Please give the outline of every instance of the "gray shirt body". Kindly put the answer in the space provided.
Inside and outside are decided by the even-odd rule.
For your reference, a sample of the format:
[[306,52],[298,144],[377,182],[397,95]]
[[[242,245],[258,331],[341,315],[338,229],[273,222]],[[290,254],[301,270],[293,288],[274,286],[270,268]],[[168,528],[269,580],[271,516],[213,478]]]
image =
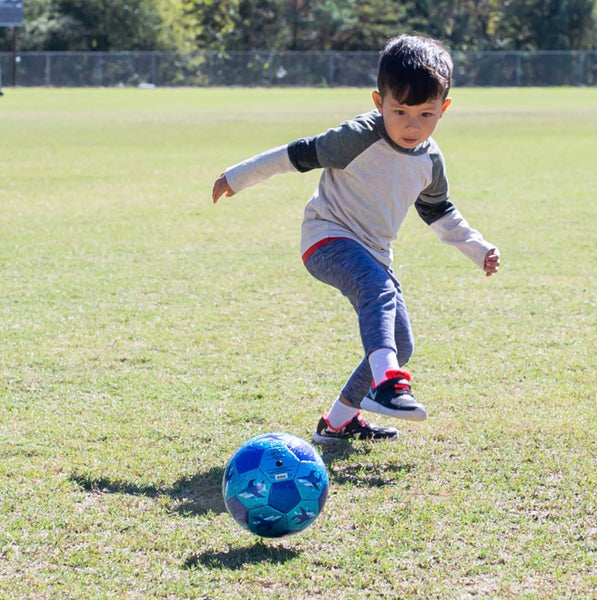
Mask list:
[[317,188],[305,207],[301,239],[301,254],[305,253],[314,245],[328,238],[341,237],[352,239],[366,247],[380,262],[389,265],[394,260],[391,246],[410,207],[414,205],[419,215],[435,232],[442,241],[455,245],[481,268],[486,254],[494,246],[483,239],[479,232],[471,228],[450,200],[444,159],[437,144],[431,137],[413,150],[405,150],[393,143],[386,133],[382,117],[377,110],[356,117],[314,137],[301,139],[260,154],[226,170],[228,185],[237,192],[277,174],[295,171],[304,172],[318,168],[323,169]]

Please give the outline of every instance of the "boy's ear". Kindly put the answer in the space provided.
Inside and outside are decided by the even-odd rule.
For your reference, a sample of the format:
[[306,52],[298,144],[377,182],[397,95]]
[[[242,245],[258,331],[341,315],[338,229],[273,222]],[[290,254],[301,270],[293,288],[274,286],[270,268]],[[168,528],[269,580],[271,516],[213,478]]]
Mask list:
[[381,114],[382,111],[382,105],[383,103],[381,94],[376,90],[372,92],[372,96],[374,104],[377,109]]
[[453,100],[449,97],[447,97],[442,106],[441,112],[441,116],[442,116],[450,105],[452,101]]

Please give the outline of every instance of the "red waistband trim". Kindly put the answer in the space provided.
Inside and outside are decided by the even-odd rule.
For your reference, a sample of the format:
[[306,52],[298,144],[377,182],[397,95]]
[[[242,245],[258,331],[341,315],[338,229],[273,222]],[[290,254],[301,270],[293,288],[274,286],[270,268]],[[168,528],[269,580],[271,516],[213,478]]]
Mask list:
[[303,263],[305,263],[312,254],[318,249],[330,242],[339,239],[343,238],[336,236],[338,237],[327,237],[322,239],[318,241],[308,248],[302,256]]

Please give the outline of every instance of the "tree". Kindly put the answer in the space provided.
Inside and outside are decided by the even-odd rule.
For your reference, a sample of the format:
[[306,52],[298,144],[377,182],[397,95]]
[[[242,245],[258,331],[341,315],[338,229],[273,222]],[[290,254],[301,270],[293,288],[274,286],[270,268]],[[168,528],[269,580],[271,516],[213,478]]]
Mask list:
[[530,50],[553,50],[586,49],[594,47],[594,20],[593,13],[595,5],[594,0],[514,0],[505,7],[504,22],[514,34],[511,45],[513,49]]
[[162,32],[165,14],[174,6],[173,0],[82,0],[31,0],[25,3],[25,28],[19,33],[20,48],[28,50],[146,50],[158,49],[165,46],[168,39]]
[[214,50],[292,50],[331,49],[346,42],[352,31],[351,27],[357,24],[357,17],[353,11],[357,0],[326,0],[322,1],[302,0],[227,0],[221,1],[203,0],[185,3],[187,14],[194,18],[196,25],[196,41],[199,47]]
[[[379,50],[390,36],[405,32],[414,32],[440,38],[453,50],[541,50],[590,49],[596,47],[597,0],[103,0],[26,0],[25,5],[25,26],[19,30],[19,47],[23,50],[217,50]],[[0,50],[10,50],[10,29],[0,29]]]
[[223,50],[228,48],[228,37],[235,32],[239,0],[183,0],[182,4],[185,22],[196,47],[206,50]]

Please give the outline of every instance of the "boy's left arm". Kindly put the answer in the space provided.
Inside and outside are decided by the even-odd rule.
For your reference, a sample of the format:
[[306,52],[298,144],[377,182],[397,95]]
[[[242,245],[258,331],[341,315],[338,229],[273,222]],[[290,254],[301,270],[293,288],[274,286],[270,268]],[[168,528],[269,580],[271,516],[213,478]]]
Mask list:
[[415,203],[415,207],[419,215],[433,230],[442,241],[455,246],[466,256],[484,270],[487,277],[497,272],[500,262],[500,253],[497,247],[489,241],[485,240],[481,233],[472,228],[450,199],[449,188],[444,159],[438,148],[432,148],[430,155],[432,166],[432,174],[431,183],[421,193]]
[[500,253],[498,248],[490,242],[484,239],[481,233],[471,227],[455,206],[447,200],[440,211],[440,205],[434,206],[432,210],[428,208],[424,217],[422,213],[421,206],[417,207],[421,215],[430,226],[442,242],[455,246],[466,256],[485,271],[486,276],[490,276],[498,271],[500,263]]

